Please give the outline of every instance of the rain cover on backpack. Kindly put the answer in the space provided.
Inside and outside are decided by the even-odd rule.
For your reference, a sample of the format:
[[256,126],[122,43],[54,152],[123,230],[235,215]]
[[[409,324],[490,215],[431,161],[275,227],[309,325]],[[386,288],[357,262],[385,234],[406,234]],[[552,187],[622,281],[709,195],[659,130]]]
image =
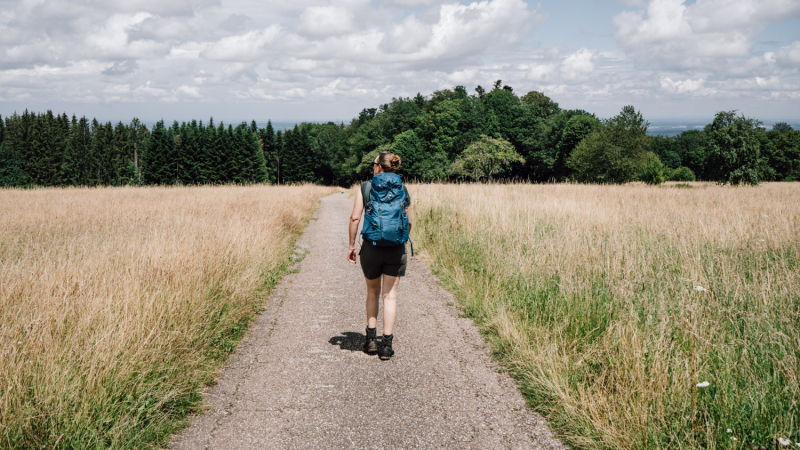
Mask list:
[[409,227],[408,218],[405,212],[406,198],[401,179],[396,173],[379,173],[372,178],[369,199],[365,199],[366,206],[362,231],[363,237],[373,245],[380,246],[394,246],[404,243],[409,240]]

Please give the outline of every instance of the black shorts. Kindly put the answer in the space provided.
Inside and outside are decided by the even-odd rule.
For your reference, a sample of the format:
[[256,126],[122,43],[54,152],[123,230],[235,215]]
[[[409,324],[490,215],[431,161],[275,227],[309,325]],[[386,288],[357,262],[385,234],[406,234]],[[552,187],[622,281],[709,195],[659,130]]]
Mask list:
[[379,278],[383,274],[396,277],[401,277],[405,276],[407,261],[406,248],[404,244],[388,247],[374,246],[368,241],[363,241],[361,246],[360,257],[360,262],[365,278],[372,280]]

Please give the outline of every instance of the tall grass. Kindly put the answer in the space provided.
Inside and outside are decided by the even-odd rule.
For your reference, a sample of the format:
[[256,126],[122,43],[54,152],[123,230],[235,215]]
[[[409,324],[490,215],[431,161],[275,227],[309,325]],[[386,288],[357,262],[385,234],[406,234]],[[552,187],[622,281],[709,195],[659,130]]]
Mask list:
[[179,425],[179,419],[197,405],[202,387],[213,379],[213,375],[290,261],[294,242],[321,197],[332,189],[309,186],[285,187],[244,187],[0,190],[0,448],[143,448],[157,445]]
[[517,380],[532,406],[545,414],[561,437],[574,447],[591,449],[722,448],[776,447],[780,439],[790,439],[794,448],[800,436],[800,183],[789,183],[735,188],[696,183],[689,189],[638,185],[616,186],[560,185],[411,185],[417,241],[446,285],[456,294],[466,314],[476,319],[493,344],[498,357]]

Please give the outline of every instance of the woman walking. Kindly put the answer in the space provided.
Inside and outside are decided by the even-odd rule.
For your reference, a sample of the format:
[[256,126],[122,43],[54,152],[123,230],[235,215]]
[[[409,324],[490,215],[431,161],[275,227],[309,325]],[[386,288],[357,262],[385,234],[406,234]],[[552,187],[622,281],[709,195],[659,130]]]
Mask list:
[[[366,311],[367,318],[366,337],[363,349],[366,353],[373,354],[377,352],[381,360],[388,360],[395,354],[392,348],[393,330],[396,313],[397,292],[400,278],[405,276],[407,261],[405,242],[411,227],[411,220],[407,213],[410,197],[406,188],[394,172],[400,167],[401,161],[400,157],[392,153],[384,152],[378,155],[373,163],[373,180],[363,182],[356,196],[349,226],[349,244],[348,261],[355,265],[356,261],[355,238],[361,214],[366,209],[364,224],[362,230],[363,240],[359,254],[361,266],[367,284]],[[376,338],[377,317],[379,308],[379,297],[382,293],[384,309],[383,320],[383,337],[379,347]]]

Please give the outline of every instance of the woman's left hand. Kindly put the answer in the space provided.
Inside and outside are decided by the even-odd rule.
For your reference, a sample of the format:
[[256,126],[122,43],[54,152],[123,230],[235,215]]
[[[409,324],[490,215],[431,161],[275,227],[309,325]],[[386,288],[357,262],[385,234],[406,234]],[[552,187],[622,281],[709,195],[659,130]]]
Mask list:
[[356,264],[356,249],[352,248],[354,249],[350,249],[348,255],[348,261],[353,264]]

